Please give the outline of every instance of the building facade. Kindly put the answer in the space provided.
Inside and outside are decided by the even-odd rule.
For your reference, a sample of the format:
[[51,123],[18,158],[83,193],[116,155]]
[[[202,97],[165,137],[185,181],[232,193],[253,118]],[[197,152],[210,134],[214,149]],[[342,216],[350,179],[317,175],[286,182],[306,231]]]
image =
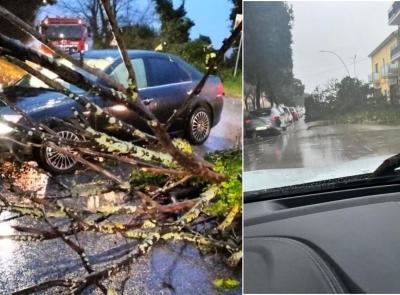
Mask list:
[[391,26],[397,26],[396,30],[391,33],[381,44],[371,52],[369,56],[371,59],[371,73],[369,78],[370,82],[376,90],[378,90],[391,101],[400,102],[400,74],[399,70],[400,56],[400,2],[398,1],[393,2],[388,11],[388,24]]
[[394,31],[381,42],[369,55],[371,59],[371,73],[369,79],[371,84],[373,85],[374,89],[378,90],[385,96],[390,100],[393,96],[397,96],[398,80],[399,73],[398,70],[398,60],[392,60],[392,53],[393,49],[397,48],[397,31]]

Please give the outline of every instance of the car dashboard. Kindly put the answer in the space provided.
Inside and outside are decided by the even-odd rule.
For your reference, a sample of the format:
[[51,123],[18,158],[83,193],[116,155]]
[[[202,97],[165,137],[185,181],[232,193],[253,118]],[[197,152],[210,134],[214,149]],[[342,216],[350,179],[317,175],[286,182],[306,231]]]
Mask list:
[[244,293],[259,293],[400,293],[400,185],[393,184],[383,186],[307,195],[245,203],[244,228],[244,256]]

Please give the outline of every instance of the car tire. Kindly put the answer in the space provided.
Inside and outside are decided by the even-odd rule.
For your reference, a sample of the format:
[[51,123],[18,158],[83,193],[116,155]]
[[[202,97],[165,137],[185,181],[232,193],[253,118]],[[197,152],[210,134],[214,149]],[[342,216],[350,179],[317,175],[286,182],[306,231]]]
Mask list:
[[[73,172],[79,168],[79,163],[71,158],[72,157],[65,156],[52,150],[51,148],[46,147],[42,147],[33,149],[33,154],[36,161],[41,168],[50,173],[54,175],[64,174],[68,174]],[[71,140],[82,140],[82,136],[79,135],[75,130],[65,127],[57,127],[52,129],[62,137]]]
[[206,141],[210,133],[212,124],[212,119],[210,110],[207,107],[202,106],[198,107],[191,113],[187,129],[187,133],[188,139],[192,145],[200,145]]

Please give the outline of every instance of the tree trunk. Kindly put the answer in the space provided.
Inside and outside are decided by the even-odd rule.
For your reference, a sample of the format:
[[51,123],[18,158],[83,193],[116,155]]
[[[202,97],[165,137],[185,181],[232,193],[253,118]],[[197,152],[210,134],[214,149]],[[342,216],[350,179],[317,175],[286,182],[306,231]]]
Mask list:
[[256,92],[255,99],[256,105],[256,109],[260,109],[261,107],[261,91],[260,82],[258,78],[256,85]]

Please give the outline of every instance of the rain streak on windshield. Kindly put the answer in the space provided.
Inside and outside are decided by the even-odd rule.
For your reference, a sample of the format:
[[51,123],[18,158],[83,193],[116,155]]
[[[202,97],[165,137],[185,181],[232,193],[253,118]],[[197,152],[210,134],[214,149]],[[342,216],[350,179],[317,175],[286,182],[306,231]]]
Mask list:
[[397,31],[400,21],[400,6],[390,2],[314,2],[244,1],[244,8],[244,130],[244,191],[276,188],[371,173],[387,158],[400,153],[400,37]]

